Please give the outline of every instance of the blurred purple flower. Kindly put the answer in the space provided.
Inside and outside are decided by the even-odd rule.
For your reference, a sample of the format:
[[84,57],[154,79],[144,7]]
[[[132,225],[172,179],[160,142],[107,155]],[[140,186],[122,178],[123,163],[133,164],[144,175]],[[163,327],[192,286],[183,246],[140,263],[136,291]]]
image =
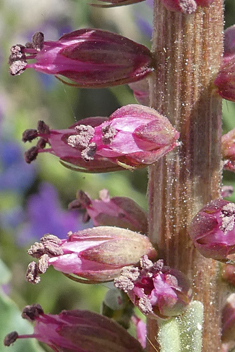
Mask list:
[[12,229],[16,229],[19,224],[21,224],[24,218],[24,212],[21,206],[18,205],[17,207],[11,208],[7,210],[3,211],[0,212],[0,228],[6,230]]
[[1,168],[0,177],[0,191],[6,191],[4,190],[12,191],[18,193],[22,193],[30,187],[33,182],[35,178],[35,167],[27,167],[24,160],[23,153],[18,143],[10,141],[0,141],[0,164]]
[[143,18],[139,12],[135,11],[134,14],[136,23],[142,34],[148,38],[150,40],[152,36],[152,25],[147,19]]
[[56,233],[59,238],[63,238],[65,234],[70,231],[74,232],[89,227],[89,224],[84,225],[79,219],[79,215],[73,212],[69,212],[62,209],[59,204],[58,195],[56,189],[52,185],[47,183],[43,183],[40,187],[38,194],[34,194],[29,198],[27,206],[27,215],[28,219],[21,230],[18,235],[18,242],[23,245],[30,241],[39,239],[47,233]]

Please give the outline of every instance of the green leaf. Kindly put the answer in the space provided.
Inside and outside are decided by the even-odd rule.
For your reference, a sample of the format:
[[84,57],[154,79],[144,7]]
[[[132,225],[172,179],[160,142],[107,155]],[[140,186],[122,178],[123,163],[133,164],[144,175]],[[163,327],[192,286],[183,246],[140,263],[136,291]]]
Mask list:
[[11,277],[11,273],[10,271],[1,259],[0,260],[0,285],[5,284],[6,284],[10,281]]
[[203,314],[203,306],[201,302],[197,301],[192,301],[189,305],[185,313],[181,316],[172,318],[166,321],[161,321],[159,324],[159,329],[158,340],[160,344],[161,348],[161,352],[201,352],[202,346],[202,336]]

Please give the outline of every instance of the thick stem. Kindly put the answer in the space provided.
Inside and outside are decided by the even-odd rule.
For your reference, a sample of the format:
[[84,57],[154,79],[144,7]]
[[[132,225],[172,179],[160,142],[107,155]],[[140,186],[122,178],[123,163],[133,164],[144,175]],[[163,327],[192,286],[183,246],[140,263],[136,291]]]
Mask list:
[[[156,65],[156,73],[150,85],[150,92],[151,106],[169,118],[180,134],[181,145],[154,165],[149,168],[149,236],[152,242],[159,247],[159,256],[165,260],[166,264],[183,271],[192,280],[194,289],[194,299],[203,301],[205,311],[203,337],[203,352],[216,352],[220,350],[220,331],[219,292],[217,276],[217,265],[215,261],[203,257],[195,250],[187,233],[187,228],[192,218],[200,208],[211,200],[220,197],[221,175],[221,158],[220,151],[221,129],[221,99],[212,93],[212,83],[220,65],[222,55],[223,13],[223,5],[222,0],[217,0],[208,8],[200,8],[195,14],[185,15],[166,10],[159,0],[155,0],[154,9],[153,51]],[[159,349],[156,341],[157,329],[156,322],[148,320],[148,339]],[[149,343],[148,351],[155,351]]]

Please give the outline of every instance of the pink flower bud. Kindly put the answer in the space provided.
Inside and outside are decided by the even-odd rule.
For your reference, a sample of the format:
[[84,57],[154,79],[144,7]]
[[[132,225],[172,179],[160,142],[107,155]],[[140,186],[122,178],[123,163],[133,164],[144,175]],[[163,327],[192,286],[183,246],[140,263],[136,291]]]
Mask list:
[[31,306],[26,306],[23,311],[22,317],[35,322],[33,335],[19,335],[15,331],[7,335],[4,340],[4,345],[9,346],[18,339],[27,338],[35,338],[39,341],[46,344],[55,351],[68,352],[89,352],[93,351],[112,352],[144,352],[139,342],[133,337],[123,328],[119,324],[108,318],[93,312],[79,310],[63,311],[58,315],[44,314],[40,305],[36,304]]
[[140,263],[141,268],[129,267],[123,269],[120,277],[116,278],[114,281],[115,286],[127,293],[132,302],[140,309],[142,313],[153,318],[159,318],[166,319],[170,317],[180,315],[190,302],[192,295],[192,290],[189,281],[185,275],[176,269],[172,269],[164,265],[162,260],[152,263],[145,254]]
[[39,259],[38,263],[33,262],[29,264],[27,275],[27,280],[33,283],[37,283],[41,280],[37,275],[45,272],[50,264],[57,270],[67,274],[73,274],[79,277],[97,282],[102,282],[109,281],[120,274],[121,269],[125,266],[129,266],[138,263],[140,259],[144,254],[148,254],[152,258],[156,257],[156,252],[149,240],[147,236],[142,235],[129,230],[115,227],[102,226],[79,231],[75,233],[68,233],[68,238],[61,240],[55,236],[51,235],[46,235],[42,238],[40,243],[36,242],[27,252],[32,256]]
[[85,192],[81,191],[77,191],[77,199],[70,203],[69,206],[70,209],[85,209],[86,211],[84,218],[85,223],[91,218],[94,226],[117,226],[123,228],[127,228],[130,230],[140,232],[146,235],[147,231],[147,215],[145,211],[135,203],[132,199],[125,197],[114,197],[110,198],[108,190],[103,189],[99,194],[99,199],[92,200]]
[[[26,161],[30,162],[35,159],[38,153],[47,151],[56,155],[62,160],[78,166],[78,170],[86,169],[92,172],[112,171],[119,170],[121,166],[128,169],[140,168],[153,163],[170,151],[177,145],[177,141],[179,134],[172,126],[167,118],[161,115],[153,109],[139,105],[127,105],[117,110],[110,116],[108,120],[99,117],[95,118],[88,118],[80,121],[66,130],[50,130],[48,126],[41,122],[39,124],[38,131],[34,130],[26,130],[23,135],[23,141],[31,141],[36,136],[41,137],[36,147],[31,148],[26,154]],[[44,149],[47,143],[52,147],[48,149]],[[116,164],[113,167],[111,163]]]
[[129,86],[132,90],[137,102],[145,106],[149,106],[150,105],[149,92],[149,83],[147,78],[140,81],[132,83],[129,84]]
[[224,57],[226,57],[235,54],[235,25],[228,27],[224,32]]
[[224,280],[232,286],[235,287],[235,266],[231,264],[224,264],[223,267],[222,272],[221,272],[223,280]]
[[171,11],[184,13],[185,14],[189,14],[187,15],[194,13],[197,9],[198,5],[200,7],[207,7],[215,0],[161,0],[161,1],[166,8]]
[[146,348],[146,344],[147,330],[146,323],[145,323],[139,318],[135,315],[132,316],[132,321],[134,324],[136,328],[136,337],[137,339],[140,343],[143,348]]
[[219,71],[214,81],[215,88],[217,93],[223,98],[231,101],[235,101],[235,76],[234,72],[235,64],[235,25],[226,29],[224,33],[224,49],[223,60]]
[[189,227],[189,234],[195,246],[203,256],[222,261],[228,260],[231,254],[235,253],[235,204],[222,199],[218,199],[211,202],[200,210],[193,219]]
[[233,186],[228,186],[224,185],[226,186],[222,186],[221,193],[221,197],[223,198],[227,198],[231,197],[234,191],[234,190]]
[[[28,43],[24,46],[20,45],[16,45],[11,48],[11,54],[9,59],[10,67],[10,73],[13,75],[21,74],[26,68],[32,68],[37,71],[48,74],[59,75],[65,77],[74,82],[77,87],[94,88],[105,87],[124,84],[141,80],[153,70],[152,65],[152,58],[149,49],[122,36],[109,32],[97,29],[81,29],[64,35],[57,41],[44,41],[44,35],[40,32],[35,33],[32,39],[32,43]],[[30,59],[35,59],[36,63],[27,63]]]
[[222,63],[220,67],[220,69],[214,81],[215,88],[217,93],[218,94],[223,98],[230,101],[235,101],[235,73],[234,75],[235,69],[235,55],[230,55],[232,56],[225,56]]
[[226,342],[235,341],[235,293],[233,293],[227,298],[225,306],[223,307],[222,314],[222,342]]
[[230,171],[235,171],[235,129],[234,129],[225,134],[222,136],[221,147],[222,156],[224,161],[224,169]]

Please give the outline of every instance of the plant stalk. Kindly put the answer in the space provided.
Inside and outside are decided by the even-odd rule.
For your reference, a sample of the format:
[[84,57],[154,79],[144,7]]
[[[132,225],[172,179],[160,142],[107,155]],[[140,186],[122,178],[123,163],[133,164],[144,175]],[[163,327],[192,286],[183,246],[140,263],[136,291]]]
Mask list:
[[[180,145],[154,165],[149,168],[149,183],[148,187],[149,203],[149,236],[153,244],[159,248],[159,258],[163,258],[166,264],[183,271],[192,281],[194,294],[193,299],[201,301],[204,305],[203,352],[220,352],[220,305],[218,271],[217,263],[213,260],[202,257],[194,247],[187,233],[188,225],[193,217],[205,204],[214,199],[220,197],[221,179],[221,99],[213,91],[213,81],[221,63],[223,48],[223,0],[217,0],[207,8],[199,8],[195,14],[187,15],[166,10],[159,0],[154,0],[154,8],[153,41],[152,48],[156,69],[150,83],[150,105],[163,115],[167,116],[176,129],[180,132]],[[157,341],[157,322],[148,318],[148,341],[147,352],[161,351]]]

